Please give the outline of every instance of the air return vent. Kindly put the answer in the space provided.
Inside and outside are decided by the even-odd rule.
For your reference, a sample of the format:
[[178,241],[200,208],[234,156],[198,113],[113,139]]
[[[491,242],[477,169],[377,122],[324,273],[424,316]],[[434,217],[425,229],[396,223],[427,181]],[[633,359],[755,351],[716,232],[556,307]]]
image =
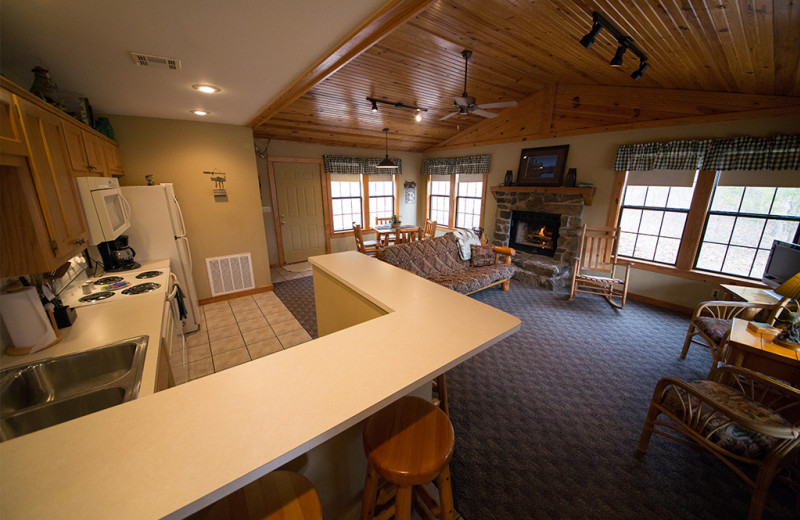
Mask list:
[[211,258],[206,258],[206,262],[208,275],[212,296],[216,296],[255,288],[251,257],[250,252],[241,254]]
[[177,71],[181,69],[181,64],[180,60],[173,58],[144,54],[143,53],[131,52],[131,57],[136,65],[141,66],[155,68],[162,68]]

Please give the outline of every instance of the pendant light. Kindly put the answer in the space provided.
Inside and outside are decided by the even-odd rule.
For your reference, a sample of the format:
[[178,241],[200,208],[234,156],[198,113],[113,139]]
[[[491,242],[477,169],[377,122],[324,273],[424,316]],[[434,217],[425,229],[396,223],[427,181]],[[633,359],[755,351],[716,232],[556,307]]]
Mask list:
[[386,155],[384,159],[375,167],[380,168],[395,168],[397,167],[393,162],[388,156],[388,135],[389,129],[384,127],[383,131],[386,136]]

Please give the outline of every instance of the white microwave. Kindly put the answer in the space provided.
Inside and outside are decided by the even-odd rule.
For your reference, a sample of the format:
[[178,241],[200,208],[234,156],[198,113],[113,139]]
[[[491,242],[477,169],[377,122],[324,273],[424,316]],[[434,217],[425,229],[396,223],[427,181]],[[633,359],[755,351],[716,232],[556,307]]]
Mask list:
[[76,182],[89,232],[89,244],[94,245],[115,239],[130,227],[131,219],[130,206],[122,194],[117,179],[108,177],[76,177]]

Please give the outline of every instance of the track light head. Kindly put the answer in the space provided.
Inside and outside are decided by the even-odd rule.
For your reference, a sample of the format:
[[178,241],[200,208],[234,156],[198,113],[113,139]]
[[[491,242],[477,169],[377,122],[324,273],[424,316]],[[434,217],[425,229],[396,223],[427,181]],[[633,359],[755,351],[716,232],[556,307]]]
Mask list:
[[421,122],[422,120],[422,118],[421,111],[417,109],[415,117],[416,122]]
[[372,106],[371,111],[373,112],[377,112],[378,110],[377,101],[373,99],[371,99]]
[[602,27],[599,23],[594,23],[590,32],[585,35],[580,41],[581,45],[585,47],[586,49],[590,49],[594,43],[596,38]]
[[639,68],[630,75],[633,79],[638,81],[642,76],[644,71],[649,67],[649,63],[646,61],[641,61],[640,64]]
[[628,49],[627,44],[623,43],[617,48],[617,50],[612,60],[608,63],[613,67],[620,67],[622,64],[624,52]]

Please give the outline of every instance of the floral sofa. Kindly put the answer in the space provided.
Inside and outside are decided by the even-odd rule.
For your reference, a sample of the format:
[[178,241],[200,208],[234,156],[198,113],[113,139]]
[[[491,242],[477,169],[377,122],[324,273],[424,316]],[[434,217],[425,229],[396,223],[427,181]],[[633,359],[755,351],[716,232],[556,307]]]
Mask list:
[[[511,264],[511,258],[515,253],[514,249],[497,246],[487,246],[471,250],[476,254],[469,260],[462,260],[459,251],[459,245],[455,235],[448,234],[431,239],[411,242],[385,247],[375,255],[378,259],[398,267],[463,294],[469,294],[501,283],[503,290],[508,290],[510,281],[516,268]],[[483,261],[487,252],[492,257]],[[479,265],[483,263],[490,265]]]

